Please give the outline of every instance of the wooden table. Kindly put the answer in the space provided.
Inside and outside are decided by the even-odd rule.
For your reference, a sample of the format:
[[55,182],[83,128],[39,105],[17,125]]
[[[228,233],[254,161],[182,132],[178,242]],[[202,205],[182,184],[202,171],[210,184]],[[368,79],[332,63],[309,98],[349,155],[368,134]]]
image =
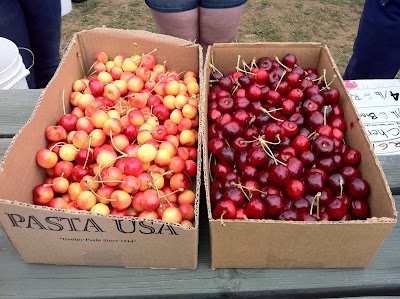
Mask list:
[[[18,298],[113,297],[131,296],[135,297],[190,298],[194,297],[205,298],[232,297],[284,297],[293,296],[300,297],[367,296],[400,295],[400,229],[398,224],[387,238],[373,261],[367,269],[286,269],[279,270],[261,269],[228,269],[210,270],[210,256],[208,227],[203,204],[201,208],[201,220],[198,270],[166,270],[130,269],[110,267],[63,266],[27,264],[21,261],[17,253],[0,228],[0,298],[12,297]],[[0,91],[0,158],[4,154],[13,136],[28,119],[37,102],[40,92],[36,90],[14,91]],[[398,210],[400,210],[400,196],[395,196]]]

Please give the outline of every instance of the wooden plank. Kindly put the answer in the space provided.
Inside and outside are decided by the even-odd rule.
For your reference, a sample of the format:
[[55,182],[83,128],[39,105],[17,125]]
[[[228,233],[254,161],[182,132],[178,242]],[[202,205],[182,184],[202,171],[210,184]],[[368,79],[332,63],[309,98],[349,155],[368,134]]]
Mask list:
[[37,103],[42,90],[40,89],[31,89],[29,90],[0,90],[0,103],[1,107],[0,112],[0,136],[9,135],[13,135],[27,122],[31,115]]
[[8,148],[12,140],[12,138],[0,138],[0,159],[1,159]]
[[[170,270],[128,269],[112,267],[86,267],[26,264],[20,260],[14,249],[2,231],[0,235],[0,264],[3,268],[0,272],[0,294],[5,297],[53,298],[60,297],[104,297],[128,296],[133,297],[156,296],[176,298],[180,296],[191,297],[212,297],[285,295],[285,297],[303,294],[318,296],[318,294],[352,296],[368,295],[399,294],[400,284],[400,255],[398,251],[400,244],[400,226],[396,226],[386,240],[368,269],[226,269],[210,270],[210,257],[209,240],[205,218],[201,227],[199,251],[199,266],[197,270]],[[400,196],[396,196],[397,208],[400,209]]]

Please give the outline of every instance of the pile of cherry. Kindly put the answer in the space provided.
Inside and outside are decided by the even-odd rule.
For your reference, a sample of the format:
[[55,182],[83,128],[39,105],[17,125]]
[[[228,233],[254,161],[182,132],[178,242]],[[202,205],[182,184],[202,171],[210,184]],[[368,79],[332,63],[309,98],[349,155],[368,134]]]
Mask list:
[[47,172],[43,182],[32,189],[33,204],[60,209],[89,211],[97,214],[106,215],[129,216],[147,219],[156,219],[180,224],[185,227],[193,227],[195,218],[195,208],[196,196],[192,189],[192,182],[197,172],[197,153],[199,120],[198,109],[199,84],[197,74],[190,70],[180,73],[159,62],[153,52],[127,57],[120,55],[111,58],[104,52],[97,52],[92,67],[82,78],[74,81],[68,98],[73,110],[67,114],[63,98],[64,114],[60,116],[56,124],[47,126],[44,134],[48,142],[46,147],[39,149],[36,155],[37,164]]
[[358,166],[361,160],[361,153],[344,142],[344,134],[346,127],[343,110],[339,103],[340,93],[338,89],[331,86],[334,79],[327,83],[326,72],[319,74],[315,69],[299,66],[295,55],[287,54],[282,59],[265,57],[258,58],[249,63],[243,62],[243,67],[224,75],[211,64],[210,92],[208,98],[208,134],[209,166],[211,182],[210,197],[214,219],[271,219],[293,221],[340,221],[369,218],[370,214],[368,199],[370,192],[369,183],[362,177]]

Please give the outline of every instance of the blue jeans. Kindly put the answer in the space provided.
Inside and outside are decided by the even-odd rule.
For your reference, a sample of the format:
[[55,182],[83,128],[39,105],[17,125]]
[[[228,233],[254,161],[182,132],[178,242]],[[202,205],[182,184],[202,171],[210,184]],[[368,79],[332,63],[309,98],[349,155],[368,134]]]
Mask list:
[[175,12],[180,12],[189,10],[194,9],[198,7],[209,8],[230,8],[239,6],[245,3],[248,0],[176,0],[172,1],[168,0],[145,0],[145,2],[150,8],[155,10],[159,12],[164,12],[168,13]]
[[[0,36],[11,40],[19,47],[29,48],[34,54],[34,67],[30,69],[31,73],[27,78],[28,86],[33,89],[45,87],[53,75],[60,61],[61,16],[61,5],[59,0],[0,0]],[[24,50],[20,50],[24,63],[27,68],[32,64],[32,57],[30,53]]]
[[343,77],[345,80],[368,79],[390,79],[394,78],[400,68],[400,0],[366,0],[363,12],[360,21],[358,33],[355,42],[352,56]]

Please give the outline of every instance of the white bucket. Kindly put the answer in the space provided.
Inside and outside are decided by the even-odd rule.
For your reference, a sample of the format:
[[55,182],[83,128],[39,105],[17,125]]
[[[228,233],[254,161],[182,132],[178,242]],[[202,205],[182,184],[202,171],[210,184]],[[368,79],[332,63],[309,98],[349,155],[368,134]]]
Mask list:
[[71,0],[60,0],[61,2],[61,16],[63,16],[71,12],[72,8],[72,5]]
[[0,52],[3,55],[0,55],[0,89],[28,89],[26,78],[30,73],[29,68],[27,70],[24,64],[18,48],[13,42],[5,38],[0,37]]

